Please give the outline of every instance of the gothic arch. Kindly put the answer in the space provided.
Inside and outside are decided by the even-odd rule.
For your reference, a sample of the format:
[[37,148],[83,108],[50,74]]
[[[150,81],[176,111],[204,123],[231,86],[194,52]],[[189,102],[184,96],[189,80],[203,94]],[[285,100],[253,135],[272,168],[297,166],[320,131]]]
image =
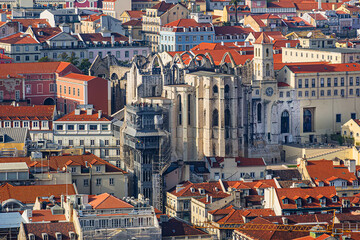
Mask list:
[[151,61],[150,68],[153,69],[155,67],[154,64],[157,59],[157,61],[158,62],[160,69],[161,67],[161,72],[163,72],[164,67],[163,63],[159,54],[155,54],[155,56],[154,54]]
[[218,127],[219,125],[219,114],[217,109],[214,109],[212,115],[212,126],[214,127]]
[[183,56],[178,53],[177,52],[173,58],[171,65],[177,65],[175,64],[179,63],[181,68],[185,68],[185,65],[182,58],[182,57]]
[[232,53],[226,52],[223,57],[220,63],[220,65],[224,64],[227,56],[228,57],[229,57],[231,65],[231,67],[235,68],[236,66],[236,64],[234,60],[232,55],[230,54]]
[[201,67],[209,68],[210,69],[214,67],[213,63],[212,62],[206,55],[202,54],[198,54],[194,56],[194,60],[195,59],[198,57],[202,57],[201,62],[200,68]]

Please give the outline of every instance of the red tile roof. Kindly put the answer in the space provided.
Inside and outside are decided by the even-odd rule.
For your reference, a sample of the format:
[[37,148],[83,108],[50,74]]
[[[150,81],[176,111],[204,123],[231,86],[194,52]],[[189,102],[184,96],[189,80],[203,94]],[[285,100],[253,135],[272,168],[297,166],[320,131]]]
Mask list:
[[289,1],[290,2],[277,2],[273,1],[275,2],[268,2],[267,7],[270,8],[296,8],[295,4],[294,3]]
[[93,22],[98,20],[102,17],[100,16],[108,16],[105,14],[93,14],[88,16],[86,16],[88,17],[84,19],[81,21],[86,21]]
[[[100,33],[82,33],[78,35],[80,36],[80,38],[85,42],[90,42],[95,44],[97,42],[111,42],[111,37],[105,37]],[[130,39],[129,38],[118,33],[111,33],[112,36],[114,36],[114,41],[117,42],[126,42]]]
[[39,44],[39,42],[29,34],[25,34],[21,32],[19,32],[6,37],[0,39],[1,44],[2,43],[11,44]]
[[66,78],[78,80],[83,81],[90,81],[98,78],[98,77],[81,74],[75,73],[70,73],[66,75],[61,78]]
[[6,118],[11,118],[9,119],[17,118],[20,120],[25,120],[23,119],[31,120],[35,118],[42,120],[53,120],[56,113],[55,110],[55,106],[40,105],[26,106],[20,106],[4,105],[0,105],[0,120]]
[[226,216],[216,221],[219,224],[236,224],[245,223],[244,220],[245,217],[249,218],[259,216],[276,216],[275,212],[271,209],[232,209]]
[[162,1],[152,7],[150,8],[152,9],[156,9],[160,12],[165,12],[169,10],[170,9],[175,6],[175,5],[171,3],[167,3],[164,1]]
[[308,13],[310,17],[317,21],[323,20],[327,20],[327,18],[323,15],[320,13]]
[[308,73],[329,72],[355,72],[360,71],[360,64],[356,63],[348,63],[334,64],[330,64],[322,63],[314,65],[314,64],[299,63],[297,64],[286,64],[287,67],[294,73]]
[[[28,238],[28,234],[32,233],[33,234],[35,235],[35,239],[37,240],[39,239],[43,239],[42,233],[47,233],[50,240],[51,239],[57,239],[56,237],[56,233],[59,232],[62,234],[62,240],[70,240],[69,232],[74,232],[76,235],[76,231],[73,223],[71,222],[58,222],[54,223],[30,223],[24,224],[24,228],[26,237],[27,240]],[[79,235],[75,238],[78,239]]]
[[81,110],[79,115],[76,115],[74,111],[56,120],[56,122],[63,121],[92,121],[96,122],[101,121],[111,121],[112,119],[112,118],[102,113],[100,119],[99,116],[98,111],[93,110],[93,113],[90,115],[89,116],[85,110]]
[[254,43],[257,44],[267,44],[271,43],[271,41],[269,37],[264,33],[262,32],[258,38],[257,37]]
[[[258,166],[267,166],[262,158],[249,158],[241,157],[237,157],[235,158],[228,158],[226,159],[232,160],[232,159],[237,163],[237,167],[241,167]],[[210,167],[215,168],[220,168],[220,164],[225,161],[225,157],[206,157],[206,159],[208,162]]]
[[122,26],[142,26],[142,21],[140,20],[130,20],[130,21],[123,23]]
[[32,27],[32,30],[36,39],[40,42],[42,43],[53,37],[62,32],[62,30],[58,27],[50,27],[38,28]]
[[32,18],[20,19],[17,18],[10,21],[15,22],[19,22],[23,27],[23,31],[26,31],[27,28],[31,26],[31,27],[38,28],[40,24],[41,25],[48,27],[51,27],[47,19],[30,19]]
[[[214,198],[222,198],[227,197],[230,195],[228,194],[223,192],[221,186],[219,182],[212,182],[196,183],[192,183],[188,181],[186,182],[182,183],[180,188],[178,187],[171,190],[168,192],[178,197],[196,197],[201,198],[205,197],[206,194],[213,197]],[[200,193],[200,189],[201,189],[205,190],[203,194]]]
[[134,11],[126,11],[126,13],[131,17],[129,18],[133,18],[136,19],[141,20],[142,16],[147,13],[145,12],[147,11],[136,11],[132,10]]
[[61,74],[64,69],[73,64],[66,62],[36,62],[32,63],[18,63],[0,64],[0,78],[6,78],[9,73],[12,77],[14,74],[20,75],[25,74],[43,73],[47,73],[52,74],[57,73]]
[[163,238],[168,237],[172,237],[181,236],[179,237],[192,236],[207,235],[207,233],[199,229],[195,228],[188,224],[184,221],[180,219],[170,218],[167,222],[163,222],[161,223],[162,231],[162,236]]
[[246,28],[239,26],[216,26],[214,27],[215,31],[215,35],[247,35],[251,32],[255,32],[250,28]]
[[192,28],[201,27],[212,27],[212,24],[208,23],[198,23],[196,20],[192,19],[181,19],[174,21],[164,25],[163,28],[173,28],[173,31],[175,31],[181,30],[182,33],[183,31],[182,27],[183,28],[187,28],[194,27]]
[[332,181],[338,179],[342,179],[347,181],[349,185],[351,185],[353,181],[357,179],[354,173],[350,173],[347,166],[342,165],[344,164],[338,165],[333,165],[333,161],[331,160],[319,160],[315,161],[308,161],[307,164],[306,168],[313,182],[317,183],[321,181],[322,182],[326,185],[330,185],[330,181]]
[[93,209],[112,209],[129,208],[133,208],[135,207],[128,203],[127,203],[124,201],[107,193],[104,193],[99,195],[90,197],[88,203],[91,205]]
[[37,197],[49,197],[53,195],[56,198],[60,198],[61,195],[72,195],[76,194],[73,184],[68,184],[46,185],[40,185],[18,186],[13,186],[10,184],[6,183],[0,186],[0,202],[10,199],[15,199],[25,204],[34,203]]
[[[332,201],[331,197],[336,195],[336,191],[334,186],[328,186],[326,187],[300,188],[275,188],[275,192],[279,200],[280,205],[282,209],[296,209],[297,207],[295,201],[295,197],[300,197],[302,200],[302,208],[317,208],[315,209],[321,208],[320,200],[323,196],[327,199],[326,203],[326,207],[342,207],[338,197],[336,202]],[[289,203],[286,204],[281,200],[287,198]],[[310,197],[312,198],[312,202],[308,203],[306,199]]]
[[64,214],[59,214],[53,215],[50,209],[46,210],[33,210],[32,213],[32,217],[28,218],[32,221],[30,222],[40,222],[44,221],[45,222],[49,221],[51,222],[66,221],[66,218]]

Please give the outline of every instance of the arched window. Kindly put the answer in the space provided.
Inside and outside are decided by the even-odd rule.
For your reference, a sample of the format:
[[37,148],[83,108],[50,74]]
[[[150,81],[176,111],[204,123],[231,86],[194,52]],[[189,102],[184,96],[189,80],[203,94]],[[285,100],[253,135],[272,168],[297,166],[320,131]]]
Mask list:
[[269,48],[266,48],[266,57],[269,57]]
[[261,123],[262,121],[262,106],[260,102],[257,106],[257,119],[258,123]]
[[182,125],[182,113],[181,115],[182,107],[181,96],[180,93],[177,97],[178,111],[178,125]]
[[289,115],[288,110],[287,112],[286,110],[282,112],[281,117],[281,133],[289,133]]
[[230,96],[230,89],[229,85],[226,84],[224,90],[225,94],[225,98],[229,98]]
[[213,88],[213,94],[217,94],[218,93],[218,89],[217,85],[214,85]]
[[312,116],[312,112],[308,109],[304,109],[303,116],[303,132],[311,132],[313,131]]
[[266,76],[270,76],[270,65],[268,64],[266,64]]
[[226,109],[225,112],[225,127],[230,127],[231,125],[231,114],[229,109]]
[[212,124],[213,128],[215,126],[219,126],[219,120],[218,111],[216,108],[214,111],[213,109],[212,120]]

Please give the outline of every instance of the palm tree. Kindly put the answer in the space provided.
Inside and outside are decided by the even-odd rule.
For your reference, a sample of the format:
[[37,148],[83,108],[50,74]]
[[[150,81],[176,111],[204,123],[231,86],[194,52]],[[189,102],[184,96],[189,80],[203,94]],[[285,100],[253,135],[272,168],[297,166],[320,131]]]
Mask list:
[[239,2],[240,4],[240,0],[231,0],[230,4],[233,5],[234,5],[235,9],[235,15],[236,25],[238,25],[238,15],[237,17],[238,11],[238,7],[237,9]]

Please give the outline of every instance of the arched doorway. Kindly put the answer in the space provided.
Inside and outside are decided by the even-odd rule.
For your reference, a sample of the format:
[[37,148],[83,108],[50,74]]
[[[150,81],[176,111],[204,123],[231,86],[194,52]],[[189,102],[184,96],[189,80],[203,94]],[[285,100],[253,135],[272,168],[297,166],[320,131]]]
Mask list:
[[55,103],[54,99],[50,98],[46,98],[44,102],[44,105],[55,105]]
[[288,110],[287,112],[286,110],[282,112],[281,117],[281,133],[289,133],[289,115]]
[[303,132],[312,132],[313,127],[312,124],[312,113],[309,109],[305,109],[303,115]]

